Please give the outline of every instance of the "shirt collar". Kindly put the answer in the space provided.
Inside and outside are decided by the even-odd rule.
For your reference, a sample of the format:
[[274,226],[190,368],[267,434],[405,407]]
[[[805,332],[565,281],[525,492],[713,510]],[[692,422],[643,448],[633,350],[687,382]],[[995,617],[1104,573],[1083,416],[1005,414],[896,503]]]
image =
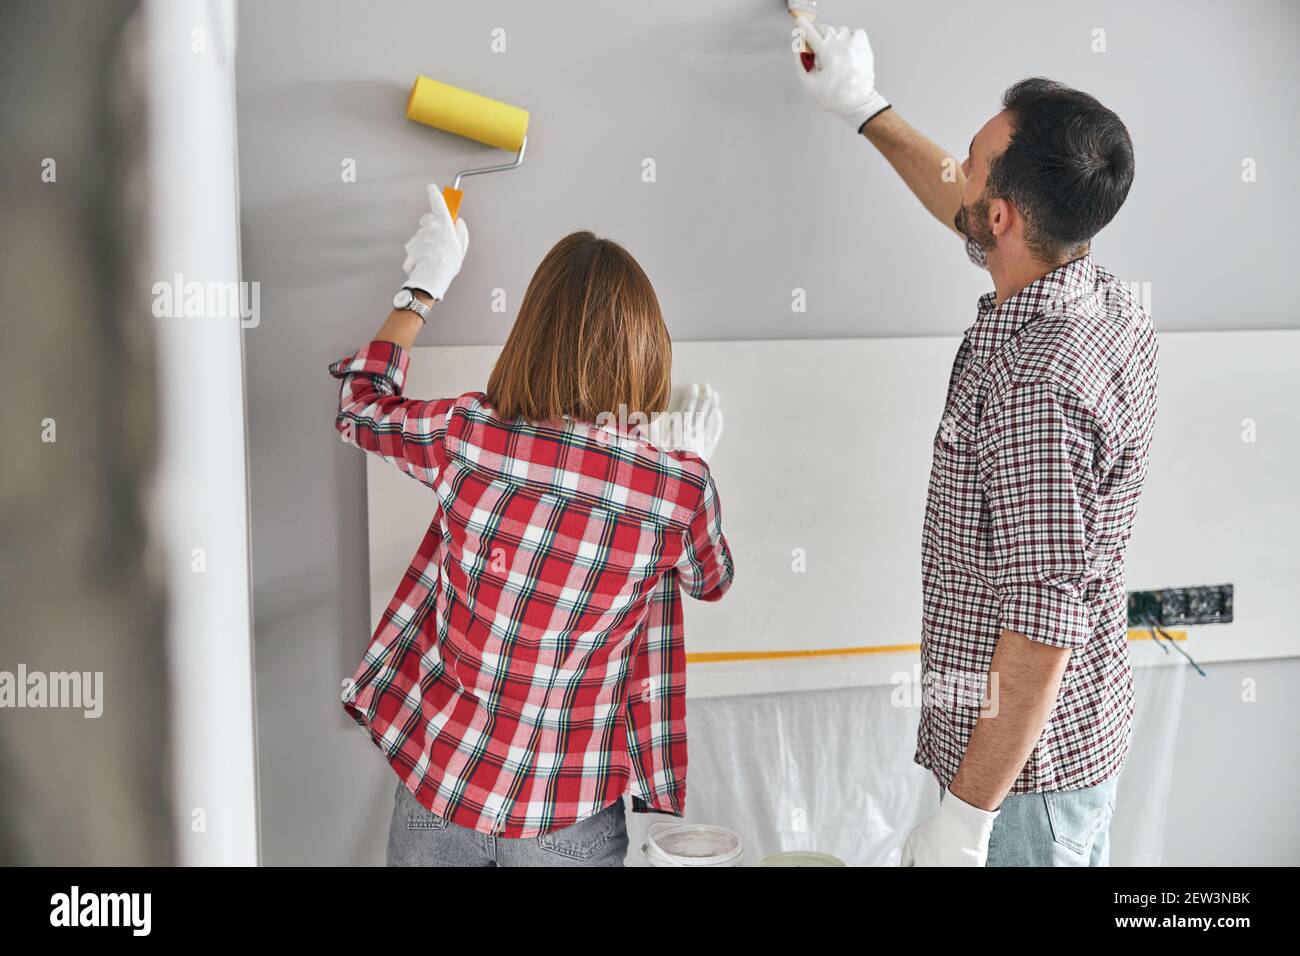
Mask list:
[[1010,297],[1000,305],[995,305],[996,292],[989,292],[979,297],[977,320],[965,333],[974,357],[986,358],[1003,345],[1026,325],[1066,302],[1092,292],[1096,287],[1097,275],[1089,253],[1044,275]]

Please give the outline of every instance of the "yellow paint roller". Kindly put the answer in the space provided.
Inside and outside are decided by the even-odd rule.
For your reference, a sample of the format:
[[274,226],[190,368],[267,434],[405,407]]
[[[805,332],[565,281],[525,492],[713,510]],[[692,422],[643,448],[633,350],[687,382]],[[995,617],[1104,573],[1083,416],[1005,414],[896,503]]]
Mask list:
[[452,185],[442,191],[453,220],[457,218],[463,194],[460,184],[463,177],[513,169],[522,165],[527,139],[528,111],[421,75],[416,78],[407,101],[406,118],[433,127],[500,149],[517,151],[514,162],[459,171]]

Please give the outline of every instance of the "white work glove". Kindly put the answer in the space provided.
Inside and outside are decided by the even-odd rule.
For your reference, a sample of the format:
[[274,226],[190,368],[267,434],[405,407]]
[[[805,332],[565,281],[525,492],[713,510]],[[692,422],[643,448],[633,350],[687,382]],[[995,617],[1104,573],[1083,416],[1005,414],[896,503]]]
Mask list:
[[723,420],[718,395],[708,383],[703,385],[693,384],[677,407],[656,418],[648,428],[648,441],[657,447],[691,452],[708,463],[715,451],[723,429]]
[[841,117],[857,132],[870,119],[890,105],[874,88],[874,56],[865,30],[842,27],[820,27],[800,16],[798,23],[809,48],[815,55],[813,70],[805,70],[796,49],[795,64],[798,75],[805,89],[821,107]]
[[403,287],[423,291],[437,301],[443,298],[452,280],[460,270],[469,245],[468,230],[464,218],[453,221],[437,184],[429,184],[427,190],[431,212],[423,215],[419,221],[419,229],[405,245],[406,257],[403,268],[408,277]]
[[1000,811],[987,811],[969,804],[947,791],[936,813],[913,830],[909,836],[902,852],[901,867],[917,866],[982,867],[986,865],[989,840],[994,822]]
[[712,458],[723,430],[723,421],[718,395],[707,382],[702,388],[697,384],[691,385],[682,414],[683,432],[681,449],[691,452],[707,462]]

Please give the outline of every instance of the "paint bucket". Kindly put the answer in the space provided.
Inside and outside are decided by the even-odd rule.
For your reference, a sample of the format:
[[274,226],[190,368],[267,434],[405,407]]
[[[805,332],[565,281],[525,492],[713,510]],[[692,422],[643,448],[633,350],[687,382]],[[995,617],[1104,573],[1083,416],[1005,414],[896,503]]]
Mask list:
[[652,867],[737,867],[742,865],[743,848],[739,836],[726,828],[701,824],[671,824],[656,821],[648,829],[642,850]]
[[760,863],[760,867],[845,867],[846,863],[833,855],[810,851],[787,851],[765,857]]

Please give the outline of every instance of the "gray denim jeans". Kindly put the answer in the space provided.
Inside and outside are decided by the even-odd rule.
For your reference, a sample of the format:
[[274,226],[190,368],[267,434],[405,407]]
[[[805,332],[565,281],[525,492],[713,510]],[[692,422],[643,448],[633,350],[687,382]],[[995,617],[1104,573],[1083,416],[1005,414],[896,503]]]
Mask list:
[[1118,776],[1093,787],[1076,790],[1009,795],[1004,799],[992,830],[986,865],[990,867],[1103,867],[1109,865],[1109,826],[1114,810]]
[[437,816],[421,805],[400,781],[397,789],[387,848],[387,866],[500,867],[623,867],[628,845],[624,806],[621,800],[572,826],[533,838],[505,838],[463,827]]

